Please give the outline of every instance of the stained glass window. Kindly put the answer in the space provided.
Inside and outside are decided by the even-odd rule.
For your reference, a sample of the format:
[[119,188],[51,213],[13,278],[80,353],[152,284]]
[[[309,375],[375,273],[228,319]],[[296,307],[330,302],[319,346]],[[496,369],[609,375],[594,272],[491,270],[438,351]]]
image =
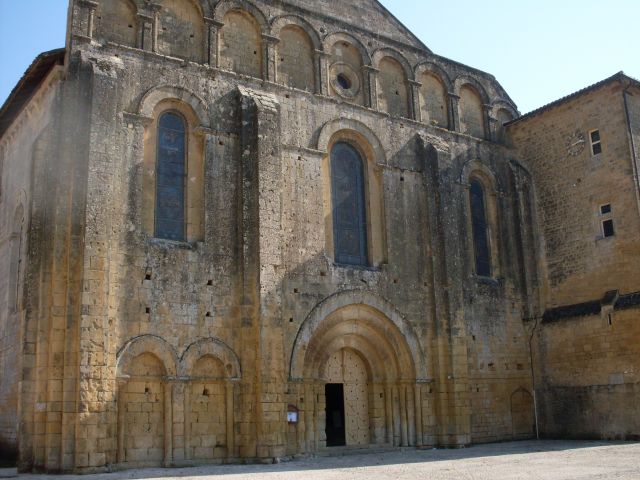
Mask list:
[[331,154],[331,176],[333,207],[333,218],[335,259],[337,263],[353,265],[368,265],[367,247],[366,214],[364,180],[364,165],[360,154],[351,146],[345,143],[337,143],[333,148]]
[[168,112],[160,117],[158,125],[158,137],[156,167],[156,200],[155,223],[155,237],[164,239],[179,241],[185,241],[185,183],[186,141],[186,128],[184,119],[176,113]]
[[477,275],[487,277],[491,277],[491,262],[487,221],[485,192],[482,183],[475,179],[472,179],[470,187],[470,202],[472,226],[473,239],[475,258],[475,270]]

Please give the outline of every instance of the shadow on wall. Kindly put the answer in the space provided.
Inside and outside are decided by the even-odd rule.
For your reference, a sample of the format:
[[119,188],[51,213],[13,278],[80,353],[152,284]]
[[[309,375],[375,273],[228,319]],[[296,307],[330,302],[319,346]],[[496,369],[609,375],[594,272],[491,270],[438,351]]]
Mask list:
[[[16,465],[18,453],[16,447],[0,440],[0,468],[6,468],[15,467]],[[0,474],[0,478],[2,477]]]

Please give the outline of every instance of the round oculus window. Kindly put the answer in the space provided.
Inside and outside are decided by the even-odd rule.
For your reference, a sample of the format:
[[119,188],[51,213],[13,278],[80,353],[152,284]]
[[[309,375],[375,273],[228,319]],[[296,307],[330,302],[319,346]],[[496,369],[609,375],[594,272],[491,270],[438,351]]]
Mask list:
[[335,63],[330,68],[330,83],[335,94],[343,98],[350,100],[354,99],[360,91],[361,81],[357,71],[352,67],[345,63]]

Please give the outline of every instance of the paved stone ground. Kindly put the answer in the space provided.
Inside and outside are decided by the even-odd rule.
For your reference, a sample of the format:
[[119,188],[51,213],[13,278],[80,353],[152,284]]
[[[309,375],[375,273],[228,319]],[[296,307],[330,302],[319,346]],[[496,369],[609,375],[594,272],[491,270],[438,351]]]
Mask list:
[[[640,443],[583,442],[573,441],[527,441],[477,446],[459,450],[443,450],[403,451],[373,454],[362,454],[334,457],[320,457],[308,458],[272,465],[215,466],[175,469],[145,469],[95,475],[88,477],[70,475],[51,477],[57,480],[107,480],[156,479],[205,480],[209,478],[220,478],[227,480],[368,480],[376,479],[443,480],[589,480],[597,479],[618,480],[640,480]],[[42,480],[50,476],[19,475],[20,480]],[[15,470],[5,469],[0,471],[0,477],[15,476]]]

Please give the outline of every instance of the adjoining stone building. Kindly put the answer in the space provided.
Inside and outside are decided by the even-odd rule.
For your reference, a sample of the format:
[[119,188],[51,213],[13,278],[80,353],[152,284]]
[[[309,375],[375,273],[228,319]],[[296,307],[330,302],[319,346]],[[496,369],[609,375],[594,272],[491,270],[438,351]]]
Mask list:
[[93,472],[111,468],[266,460],[342,446],[450,446],[533,437],[538,424],[541,434],[628,438],[640,435],[638,400],[638,223],[638,82],[621,75],[524,117],[493,76],[435,55],[376,1],[335,2],[303,0],[71,0],[66,48],[38,56],[0,111],[0,222],[0,447],[5,455],[17,453],[20,470]]

